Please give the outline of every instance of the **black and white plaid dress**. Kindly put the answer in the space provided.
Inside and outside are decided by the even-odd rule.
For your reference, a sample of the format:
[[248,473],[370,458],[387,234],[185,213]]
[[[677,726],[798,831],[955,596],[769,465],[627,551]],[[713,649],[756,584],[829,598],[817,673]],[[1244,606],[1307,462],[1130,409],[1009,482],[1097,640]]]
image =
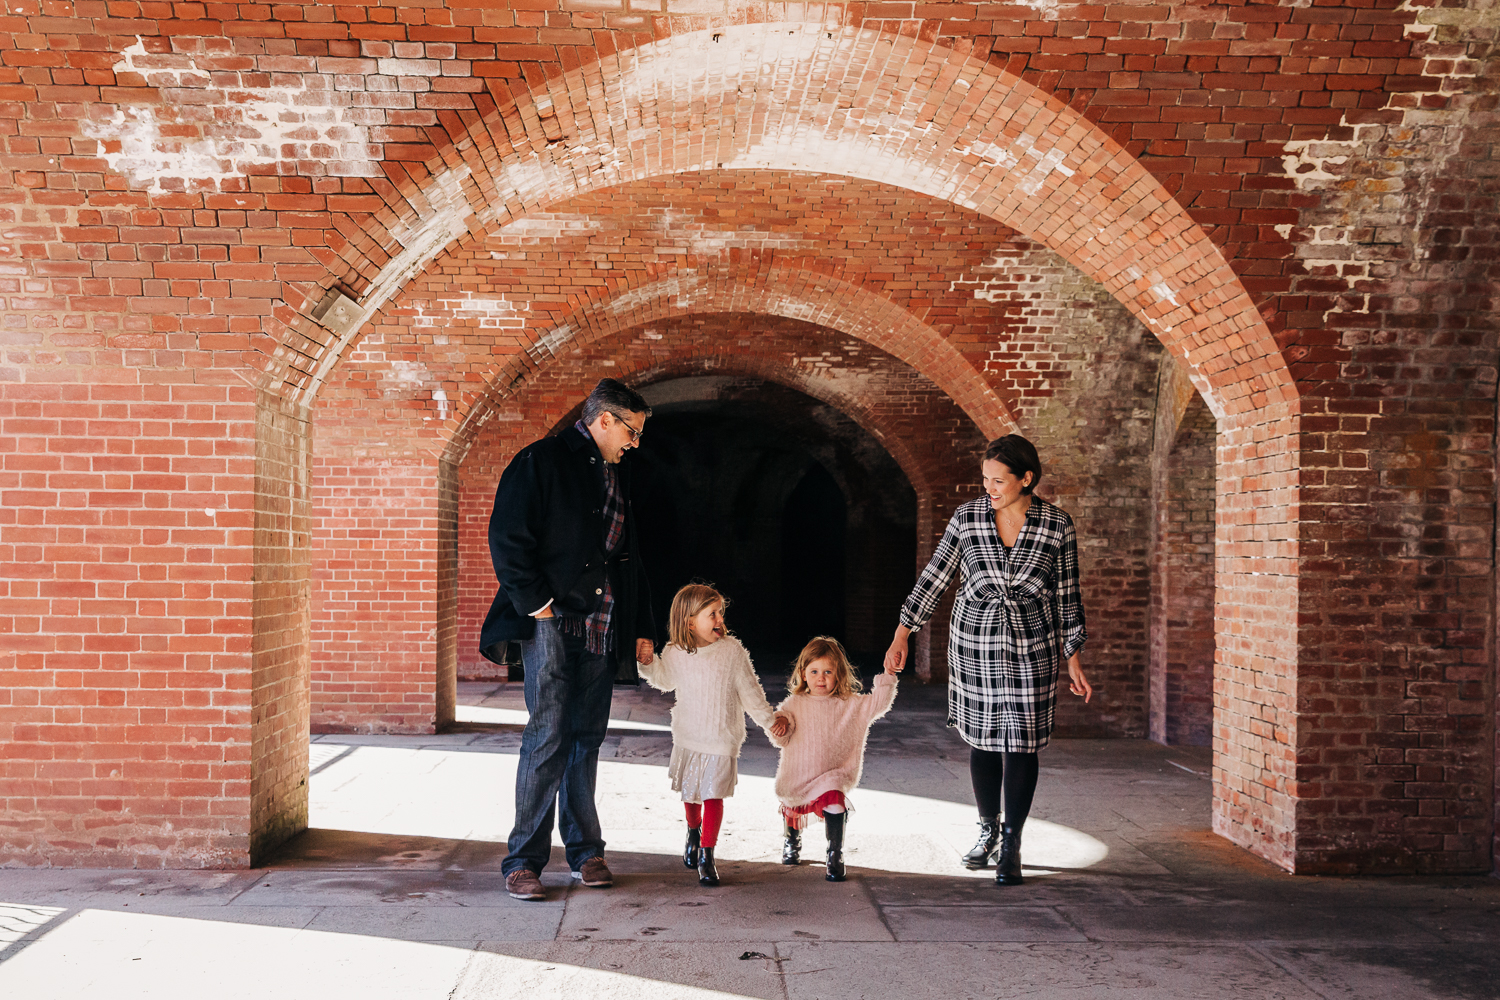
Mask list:
[[1007,550],[1001,542],[988,496],[959,506],[900,614],[901,623],[915,632],[931,618],[956,574],[961,574],[960,588],[953,606],[948,649],[949,676],[948,725],[956,727],[969,746],[988,751],[1035,752],[1047,746],[1053,727],[1060,664],[1084,646],[1086,631],[1080,592],[1075,530],[1070,516],[1058,507],[1035,496],[1014,547]]

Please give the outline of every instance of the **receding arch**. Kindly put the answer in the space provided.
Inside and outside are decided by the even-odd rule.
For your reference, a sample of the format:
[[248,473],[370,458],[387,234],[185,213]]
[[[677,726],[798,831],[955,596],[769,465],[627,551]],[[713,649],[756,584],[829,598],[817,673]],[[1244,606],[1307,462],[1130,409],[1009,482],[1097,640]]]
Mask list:
[[[336,281],[358,290],[360,321],[323,347],[336,360],[367,319],[444,248],[468,234],[491,230],[586,190],[683,170],[748,167],[843,173],[934,195],[992,217],[1055,250],[1126,304],[1183,362],[1217,417],[1289,403],[1297,394],[1279,350],[1248,293],[1206,233],[1146,169],[1096,126],[1030,83],[964,54],[930,42],[858,28],[780,23],[732,26],[671,37],[597,57],[478,122],[436,158],[430,183],[407,194],[412,213],[375,215],[365,229],[386,234],[386,249],[369,237],[348,241]],[[311,399],[321,381],[315,379],[304,392]]]
[[548,360],[607,337],[653,322],[704,313],[742,313],[781,317],[808,322],[863,341],[897,358],[933,382],[968,415],[987,438],[1018,430],[1018,422],[998,394],[946,338],[899,305],[859,285],[802,268],[774,267],[767,270],[726,269],[688,275],[673,275],[585,303],[539,338],[539,349],[509,361],[489,376],[483,390],[464,396],[449,423],[448,461],[460,462],[468,444],[501,399],[518,391]]

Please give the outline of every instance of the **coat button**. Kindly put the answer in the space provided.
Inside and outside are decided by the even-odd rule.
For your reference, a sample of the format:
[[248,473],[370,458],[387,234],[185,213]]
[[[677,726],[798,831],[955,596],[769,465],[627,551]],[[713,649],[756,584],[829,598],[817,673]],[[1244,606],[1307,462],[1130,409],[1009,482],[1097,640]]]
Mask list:
[[596,460],[593,456],[590,459],[590,464],[596,464]]
[[602,588],[600,589],[596,589],[596,595],[602,595]]

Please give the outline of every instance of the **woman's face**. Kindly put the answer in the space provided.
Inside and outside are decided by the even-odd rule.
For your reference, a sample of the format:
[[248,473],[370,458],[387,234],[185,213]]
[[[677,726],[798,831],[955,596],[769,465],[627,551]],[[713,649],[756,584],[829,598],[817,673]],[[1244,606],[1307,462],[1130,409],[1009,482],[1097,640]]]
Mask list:
[[1033,475],[1029,470],[1021,477],[1017,477],[1008,466],[997,460],[989,459],[982,462],[982,474],[983,486],[991,500],[992,508],[998,511],[1024,501],[1026,497],[1021,490],[1032,482]]
[[706,607],[689,620],[689,626],[697,646],[702,647],[716,642],[725,635],[723,604],[715,603]]

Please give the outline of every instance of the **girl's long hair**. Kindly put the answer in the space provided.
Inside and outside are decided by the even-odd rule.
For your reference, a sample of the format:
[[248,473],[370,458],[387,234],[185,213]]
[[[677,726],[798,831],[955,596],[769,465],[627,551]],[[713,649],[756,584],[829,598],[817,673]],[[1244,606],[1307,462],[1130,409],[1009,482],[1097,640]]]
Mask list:
[[829,636],[817,636],[808,642],[799,654],[787,686],[791,694],[803,694],[811,692],[804,677],[805,666],[821,658],[827,658],[835,665],[837,674],[832,694],[836,697],[847,697],[862,690],[863,686],[839,640]]
[[714,604],[720,604],[727,608],[727,600],[711,586],[693,583],[683,586],[673,598],[669,616],[669,642],[689,653],[695,652],[698,646],[690,625],[691,620],[704,610]]

